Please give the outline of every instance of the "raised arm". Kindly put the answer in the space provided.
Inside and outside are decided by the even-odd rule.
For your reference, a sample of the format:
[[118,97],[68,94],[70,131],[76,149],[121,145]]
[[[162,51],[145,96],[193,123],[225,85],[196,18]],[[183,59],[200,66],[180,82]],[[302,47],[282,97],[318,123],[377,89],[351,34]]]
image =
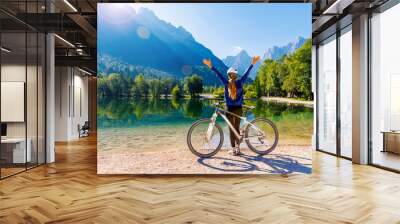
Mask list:
[[213,67],[210,59],[203,59],[203,64],[207,65],[207,67],[213,71],[224,85],[225,84],[228,82],[226,78],[214,67]]
[[240,82],[243,83],[245,82],[249,75],[251,70],[256,63],[257,63],[260,58],[259,56],[254,56],[252,59],[252,63],[248,68],[242,77],[241,76]]

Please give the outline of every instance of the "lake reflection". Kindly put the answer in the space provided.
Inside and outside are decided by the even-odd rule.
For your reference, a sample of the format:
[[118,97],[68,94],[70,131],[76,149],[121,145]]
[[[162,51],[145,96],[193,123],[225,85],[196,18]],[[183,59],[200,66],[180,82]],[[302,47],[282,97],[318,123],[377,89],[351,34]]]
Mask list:
[[[178,100],[170,99],[157,99],[149,98],[135,99],[125,98],[123,99],[100,100],[98,107],[98,126],[100,130],[110,128],[114,129],[123,128],[131,128],[133,129],[148,128],[160,126],[182,127],[183,130],[187,130],[194,121],[201,118],[210,117],[214,111],[213,100],[197,99],[182,99]],[[304,145],[311,144],[311,140],[313,125],[313,112],[312,108],[302,106],[260,101],[246,101],[246,104],[255,106],[255,109],[246,116],[250,119],[257,117],[265,117],[270,119],[277,124],[280,135],[280,144],[299,144]]]

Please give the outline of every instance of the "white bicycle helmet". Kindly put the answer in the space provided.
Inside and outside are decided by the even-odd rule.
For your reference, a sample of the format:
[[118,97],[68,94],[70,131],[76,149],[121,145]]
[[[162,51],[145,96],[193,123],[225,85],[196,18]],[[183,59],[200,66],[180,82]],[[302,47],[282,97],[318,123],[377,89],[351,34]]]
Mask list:
[[238,73],[237,69],[236,69],[232,67],[231,67],[227,70],[227,74],[234,73],[234,74],[238,74]]

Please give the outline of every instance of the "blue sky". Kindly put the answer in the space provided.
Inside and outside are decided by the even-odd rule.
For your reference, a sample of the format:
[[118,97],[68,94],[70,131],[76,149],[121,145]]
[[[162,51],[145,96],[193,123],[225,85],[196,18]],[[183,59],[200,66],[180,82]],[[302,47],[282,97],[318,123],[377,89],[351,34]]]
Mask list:
[[281,46],[293,41],[299,36],[310,38],[311,32],[311,4],[274,4],[252,3],[169,3],[128,3],[118,5],[119,10],[112,10],[113,7],[102,7],[101,12],[110,13],[114,21],[128,20],[131,15],[125,15],[127,8],[136,9],[143,7],[151,9],[159,18],[171,23],[176,26],[182,26],[187,30],[192,33],[195,39],[213,51],[216,56],[223,58],[229,55],[236,55],[241,49],[245,49],[250,55],[263,55],[266,50],[273,46]]

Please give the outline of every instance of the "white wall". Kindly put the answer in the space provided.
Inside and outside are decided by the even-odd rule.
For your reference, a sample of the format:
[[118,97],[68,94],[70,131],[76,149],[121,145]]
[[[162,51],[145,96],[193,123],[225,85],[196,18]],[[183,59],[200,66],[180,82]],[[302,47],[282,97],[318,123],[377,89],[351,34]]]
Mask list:
[[15,64],[3,64],[1,67],[2,73],[1,71],[2,78],[1,76],[2,81],[18,81],[25,82],[25,77],[26,73],[25,68],[26,70],[25,64],[21,65]]
[[25,120],[24,116],[25,108],[25,82],[7,82],[1,81],[1,108],[6,108],[1,110],[1,122],[24,122]]
[[55,141],[67,141],[68,139],[69,126],[68,122],[69,114],[69,105],[68,101],[70,100],[68,95],[70,82],[69,68],[65,67],[56,67],[55,70],[55,114],[54,112],[55,118]]
[[[26,69],[25,64],[21,65],[17,64],[5,64],[1,66],[1,81],[12,81],[25,82]],[[7,136],[10,137],[25,137],[25,122],[11,122],[7,123]],[[1,110],[7,110],[7,108],[1,108]]]
[[[37,66],[27,66],[19,64],[3,64],[1,70],[2,75],[1,80],[3,82],[22,82],[26,83],[27,87],[26,86],[27,94],[27,112],[28,122],[33,122],[36,124],[37,115],[36,114],[36,109],[38,101],[38,97],[40,97],[40,93],[37,97],[37,87],[38,81],[36,76],[37,70],[36,72]],[[41,103],[39,107],[43,106],[42,101],[40,101]],[[2,109],[6,110],[9,108],[2,108]],[[27,75],[28,80],[25,80]],[[24,108],[21,109],[24,110]]]
[[[26,118],[19,122],[5,122],[7,125],[7,138],[24,138],[25,134],[29,140],[32,158],[31,161],[36,162],[37,157],[39,159],[38,163],[44,163],[45,155],[44,157],[45,144],[44,137],[45,133],[44,128],[45,124],[44,115],[44,88],[43,75],[40,65],[39,67],[18,63],[4,63],[1,67],[2,82],[23,82],[26,86],[26,107],[24,102],[22,108],[19,108],[19,112],[25,114],[26,111]],[[3,113],[16,113],[15,108],[7,107],[2,107],[1,109]],[[20,94],[24,94],[25,89],[21,90]],[[7,95],[2,95],[2,98],[7,98]]]
[[74,103],[74,108],[72,108],[73,119],[71,121],[72,128],[71,132],[72,136],[78,137],[79,133],[77,128],[78,124],[83,125],[85,121],[88,121],[88,77],[84,76],[83,77],[81,72],[78,76],[76,73],[75,73],[73,86],[74,84],[74,97],[73,95]]
[[56,85],[55,98],[55,141],[67,141],[79,138],[78,125],[83,125],[88,119],[88,78],[81,72],[78,69],[70,67],[56,67],[56,80],[55,87]]

